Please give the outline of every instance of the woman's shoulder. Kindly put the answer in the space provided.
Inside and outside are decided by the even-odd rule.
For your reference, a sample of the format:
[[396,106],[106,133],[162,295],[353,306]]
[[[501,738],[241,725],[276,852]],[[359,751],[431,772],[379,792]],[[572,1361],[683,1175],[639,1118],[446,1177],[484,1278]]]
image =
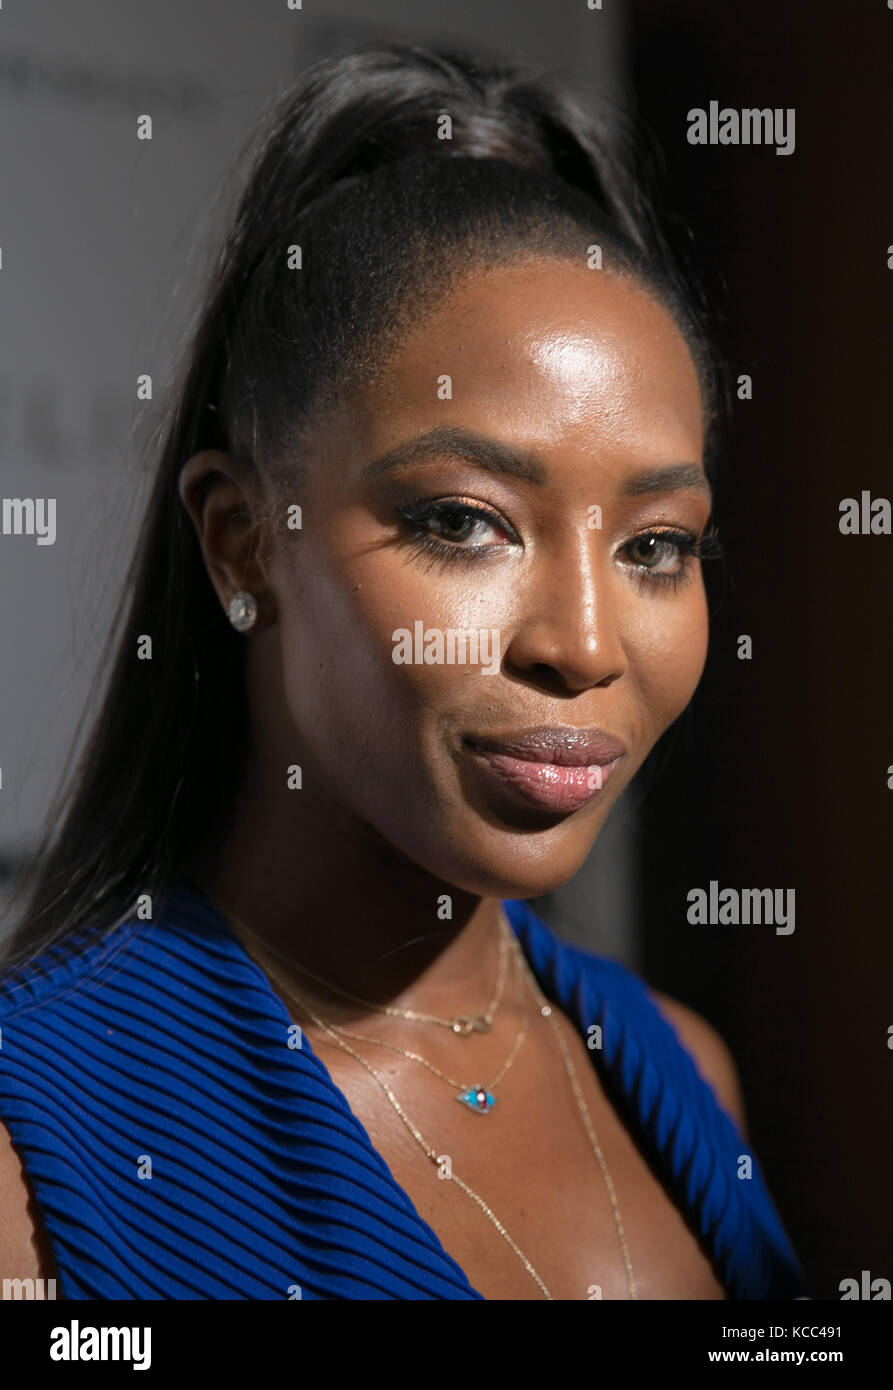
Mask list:
[[655,1027],[661,1031],[664,1025],[669,1025],[681,1049],[691,1058],[700,1077],[709,1084],[721,1108],[734,1120],[743,1137],[747,1138],[747,1126],[742,1087],[732,1052],[716,1028],[694,1009],[677,999],[653,988],[643,976],[620,962],[577,948],[584,969],[593,970],[598,977],[608,980],[608,987],[622,994],[630,1011],[633,1025],[655,1036]]
[[15,1279],[28,1280],[55,1277],[52,1255],[35,1195],[35,1169],[40,1163],[28,1141],[38,1129],[45,1145],[59,1097],[55,1083],[59,1046],[65,1030],[57,1012],[61,999],[77,997],[79,983],[88,977],[111,947],[99,930],[91,929],[67,932],[27,953],[0,963],[0,1266]]
[[62,1003],[75,1006],[101,990],[103,998],[164,992],[171,969],[184,978],[201,970],[228,948],[222,935],[219,915],[205,900],[178,880],[173,880],[156,893],[137,896],[132,907],[110,906],[103,914],[65,929],[27,954],[0,961],[0,1021]]
[[79,986],[101,969],[114,954],[127,950],[137,923],[126,920],[113,926],[94,924],[62,932],[31,950],[0,961],[0,1022],[10,1023],[19,1016],[29,1014],[77,992]]
[[747,1139],[747,1122],[742,1087],[732,1052],[720,1034],[705,1018],[683,1003],[654,989],[649,989],[650,997],[655,1000],[660,1011],[673,1027],[682,1045],[693,1058],[701,1075],[712,1087],[721,1105],[736,1122]]
[[33,1195],[27,1183],[24,1164],[14,1145],[10,1131],[0,1118],[0,1268],[13,1279],[31,1279],[48,1277],[51,1270],[51,1258],[36,1210]]

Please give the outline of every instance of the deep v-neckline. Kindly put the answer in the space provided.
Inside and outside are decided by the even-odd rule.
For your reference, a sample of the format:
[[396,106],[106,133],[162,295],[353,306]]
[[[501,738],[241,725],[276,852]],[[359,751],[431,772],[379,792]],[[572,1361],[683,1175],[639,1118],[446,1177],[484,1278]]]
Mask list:
[[[312,1046],[287,1050],[290,1012],[199,885],[178,880],[155,898],[151,917],[132,916],[112,930],[73,932],[19,976],[0,981],[0,1018],[14,1045],[0,1052],[0,1104],[42,1210],[63,1285],[75,1297],[143,1297],[150,1277],[159,1297],[281,1298],[284,1280],[312,1299],[483,1299],[393,1174]],[[595,1073],[619,1119],[712,1259],[730,1299],[807,1298],[805,1280],[755,1156],[642,979],[623,964],[562,941],[521,899],[502,904],[537,983],[587,1043]],[[120,1153],[157,1153],[164,1177],[149,1202],[136,1201],[120,1177]],[[46,1043],[63,1017],[67,1032],[66,1066]]]
[[[382,1170],[392,1188],[407,1208],[425,1238],[461,1277],[471,1298],[486,1301],[485,1296],[475,1288],[464,1269],[446,1249],[433,1227],[421,1216],[410,1195],[394,1175],[389,1164],[354,1111],[344,1091],[338,1086],[325,1063],[313,1047],[310,1039],[304,1032],[299,1051],[304,1061],[314,1068],[323,1083],[337,1099],[354,1131],[354,1139]],[[544,997],[563,1011],[578,1028],[582,1026],[581,1017],[586,1008],[587,995],[584,981],[580,980],[569,998],[555,998],[555,985],[544,972],[545,965],[552,967],[553,978],[556,952],[543,952],[546,941],[538,940],[539,952],[533,953],[530,949],[532,931],[530,922],[526,922],[526,930],[518,930],[521,923],[512,916],[515,904],[507,900],[501,903],[507,920]],[[253,972],[268,1003],[279,1015],[286,1028],[294,1023],[289,1010],[267,973],[251,955],[223,912],[195,884],[180,881],[176,889],[196,898],[237,953],[242,966]],[[597,1015],[589,1005],[588,1014],[594,1022]],[[598,1061],[594,1051],[591,1055],[593,1064],[598,1070]]]

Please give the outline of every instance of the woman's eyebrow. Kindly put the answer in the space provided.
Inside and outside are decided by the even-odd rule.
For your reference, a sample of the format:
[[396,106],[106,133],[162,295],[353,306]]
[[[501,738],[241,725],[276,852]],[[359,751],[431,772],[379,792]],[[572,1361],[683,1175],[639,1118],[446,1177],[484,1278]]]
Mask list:
[[[371,478],[410,462],[431,461],[448,456],[459,457],[490,472],[512,475],[540,486],[547,484],[549,473],[548,466],[536,455],[461,426],[440,426],[424,432],[389,449],[362,470],[362,478]],[[701,467],[693,463],[674,463],[637,472],[625,478],[617,489],[621,496],[635,496],[694,489],[712,497],[710,485]]]
[[635,496],[684,490],[698,490],[712,500],[712,489],[704,471],[699,465],[692,463],[679,463],[660,466],[637,472],[624,479],[619,488],[620,496]]
[[509,474],[542,486],[547,482],[548,471],[543,461],[530,453],[466,428],[455,426],[442,426],[420,434],[391,448],[363,469],[361,477],[375,477],[402,464],[451,456],[458,456],[490,472]]

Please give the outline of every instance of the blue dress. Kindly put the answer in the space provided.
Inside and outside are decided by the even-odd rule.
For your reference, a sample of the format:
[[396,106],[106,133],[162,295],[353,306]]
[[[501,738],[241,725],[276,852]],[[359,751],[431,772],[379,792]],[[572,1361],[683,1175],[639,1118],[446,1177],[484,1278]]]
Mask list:
[[[302,1047],[289,1046],[289,1012],[215,906],[187,879],[169,885],[149,922],[132,919],[110,931],[80,930],[43,949],[35,960],[0,973],[0,1116],[23,1163],[52,1247],[61,1297],[73,1299],[483,1299],[395,1179],[305,1035]],[[753,1154],[634,973],[619,964],[563,943],[523,902],[505,902],[508,918],[542,990],[586,1035],[593,1022],[602,1028],[602,1048],[589,1053],[636,1143],[651,1159],[715,1267],[730,1300],[806,1297],[804,1278],[754,1157],[751,1177],[739,1177],[740,1157]]]

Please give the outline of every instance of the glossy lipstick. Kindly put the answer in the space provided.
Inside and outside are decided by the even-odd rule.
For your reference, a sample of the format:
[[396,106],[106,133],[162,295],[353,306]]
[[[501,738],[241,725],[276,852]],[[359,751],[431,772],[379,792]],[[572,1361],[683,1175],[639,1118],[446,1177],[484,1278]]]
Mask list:
[[599,729],[578,729],[568,726],[532,728],[502,736],[466,735],[464,741],[478,762],[484,765],[491,774],[531,803],[556,812],[571,812],[585,804],[603,788],[626,751],[620,740]]

